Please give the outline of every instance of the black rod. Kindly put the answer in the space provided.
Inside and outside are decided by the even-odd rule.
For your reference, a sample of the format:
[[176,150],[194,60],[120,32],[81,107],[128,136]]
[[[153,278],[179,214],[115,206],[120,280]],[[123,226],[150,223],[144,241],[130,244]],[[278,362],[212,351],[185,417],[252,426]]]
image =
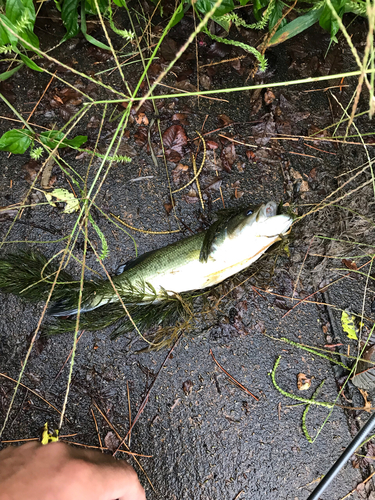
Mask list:
[[339,458],[324,477],[319,484],[313,491],[307,499],[308,500],[318,500],[320,495],[322,494],[336,476],[346,463],[351,456],[375,427],[375,412],[367,422],[358,433]]

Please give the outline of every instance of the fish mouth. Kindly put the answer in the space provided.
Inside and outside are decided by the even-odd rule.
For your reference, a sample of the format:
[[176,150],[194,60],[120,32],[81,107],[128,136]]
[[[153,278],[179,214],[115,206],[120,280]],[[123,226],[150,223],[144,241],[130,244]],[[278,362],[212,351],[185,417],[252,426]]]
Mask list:
[[278,207],[275,201],[270,201],[265,204],[261,206],[257,215],[256,221],[259,222],[265,219],[267,219],[276,216],[278,211]]
[[257,232],[258,232],[257,236],[262,237],[274,238],[278,235],[283,235],[287,234],[294,219],[288,214],[283,212],[280,206],[278,206],[276,202],[272,200],[262,205],[261,206],[256,216]]

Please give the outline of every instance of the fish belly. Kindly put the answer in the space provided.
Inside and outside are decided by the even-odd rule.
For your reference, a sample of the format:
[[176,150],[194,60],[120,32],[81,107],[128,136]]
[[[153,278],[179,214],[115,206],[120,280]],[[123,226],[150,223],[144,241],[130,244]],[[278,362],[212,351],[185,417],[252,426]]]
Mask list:
[[178,293],[206,288],[217,284],[246,268],[260,257],[279,237],[258,237],[250,244],[242,244],[238,241],[229,241],[223,245],[209,258],[207,262],[201,262],[197,259],[166,270],[161,270],[153,276],[145,280],[154,287],[157,292],[167,291],[169,294]]

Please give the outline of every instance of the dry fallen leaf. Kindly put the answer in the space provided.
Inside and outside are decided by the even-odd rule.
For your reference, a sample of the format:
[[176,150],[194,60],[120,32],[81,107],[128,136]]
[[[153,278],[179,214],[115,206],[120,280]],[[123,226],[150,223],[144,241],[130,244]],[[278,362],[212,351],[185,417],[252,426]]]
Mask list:
[[342,264],[347,268],[351,270],[357,270],[358,268],[356,263],[354,262],[356,261],[346,259],[342,259]]
[[199,79],[201,87],[206,90],[209,90],[211,86],[211,78],[207,75],[201,74],[203,75],[200,75]]
[[[231,48],[227,45],[223,43],[216,41],[215,42],[211,44],[207,53],[208,57],[213,58],[211,57],[216,57],[222,59],[227,56],[230,52]],[[203,44],[200,45],[203,46]]]
[[207,140],[206,142],[206,146],[208,150],[215,150],[219,147],[218,143],[212,140]]
[[134,139],[136,144],[140,146],[142,146],[146,143],[147,139],[148,132],[146,128],[144,127],[139,127],[137,131],[134,135]]
[[160,52],[163,58],[168,61],[172,61],[174,59],[177,52],[177,45],[176,41],[171,38],[167,36],[166,36],[163,41],[160,47]]
[[177,155],[181,157],[184,156],[187,143],[187,137],[185,131],[181,125],[173,125],[164,132],[162,137],[164,145],[166,149],[166,155],[169,160],[178,163]]
[[245,163],[237,162],[237,169],[239,173],[243,173],[244,171],[244,169]]
[[41,167],[41,163],[36,161],[36,160],[31,159],[29,162],[23,165],[23,169],[26,170],[26,174],[25,179],[27,182],[31,184],[35,179]]
[[120,442],[116,436],[113,431],[109,431],[106,435],[104,439],[105,446],[109,449],[112,453],[116,451],[120,443]]
[[198,202],[199,200],[197,193],[192,187],[187,194],[182,198],[189,204],[193,204]]
[[272,103],[274,101],[275,97],[274,93],[269,89],[265,92],[264,97],[264,101],[266,105],[268,105]]
[[313,180],[315,180],[317,176],[317,169],[315,166],[309,173],[309,177]]
[[230,143],[230,144],[224,147],[222,151],[220,156],[224,170],[229,173],[232,171],[232,167],[234,162],[236,158],[236,154],[235,147],[233,143]]
[[179,185],[183,181],[186,183],[188,179],[189,166],[180,163],[175,167],[177,168],[173,169],[171,173],[174,184]]
[[256,157],[255,153],[251,150],[247,150],[246,153],[247,158],[252,161],[255,161]]
[[291,167],[290,169],[290,173],[291,177],[295,180],[302,180],[302,174],[298,171]]
[[309,378],[303,373],[299,373],[297,376],[297,386],[298,390],[307,390],[310,388],[311,384],[311,378]]
[[176,113],[172,116],[171,120],[174,121],[178,121],[182,124],[184,125],[188,125],[188,119],[187,121],[188,115],[189,114],[183,113]]
[[138,125],[142,125],[142,124],[146,126],[149,124],[149,121],[145,113],[139,113],[139,114],[135,116],[135,120]]
[[366,390],[359,388],[359,390],[364,400],[364,404],[363,409],[367,412],[371,413],[371,407],[372,409],[371,401],[368,401],[368,393]]
[[192,381],[191,380],[187,380],[183,383],[182,388],[183,390],[186,395],[190,395],[192,391],[193,385],[194,385]]
[[233,123],[233,120],[226,115],[224,114],[222,114],[218,116],[219,121],[220,121],[222,126],[225,127]]
[[206,192],[215,190],[219,190],[222,183],[222,179],[221,178],[216,176],[210,179],[208,179],[207,183],[204,188],[205,193]]
[[163,204],[164,208],[166,211],[168,215],[169,215],[173,207],[172,203],[167,203],[167,202]]

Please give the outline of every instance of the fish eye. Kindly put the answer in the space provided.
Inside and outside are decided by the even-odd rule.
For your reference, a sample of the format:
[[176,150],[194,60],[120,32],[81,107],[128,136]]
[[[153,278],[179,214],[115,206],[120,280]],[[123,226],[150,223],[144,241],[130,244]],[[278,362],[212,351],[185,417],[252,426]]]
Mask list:
[[246,212],[246,216],[249,216],[253,214],[253,210],[251,209],[250,209]]

